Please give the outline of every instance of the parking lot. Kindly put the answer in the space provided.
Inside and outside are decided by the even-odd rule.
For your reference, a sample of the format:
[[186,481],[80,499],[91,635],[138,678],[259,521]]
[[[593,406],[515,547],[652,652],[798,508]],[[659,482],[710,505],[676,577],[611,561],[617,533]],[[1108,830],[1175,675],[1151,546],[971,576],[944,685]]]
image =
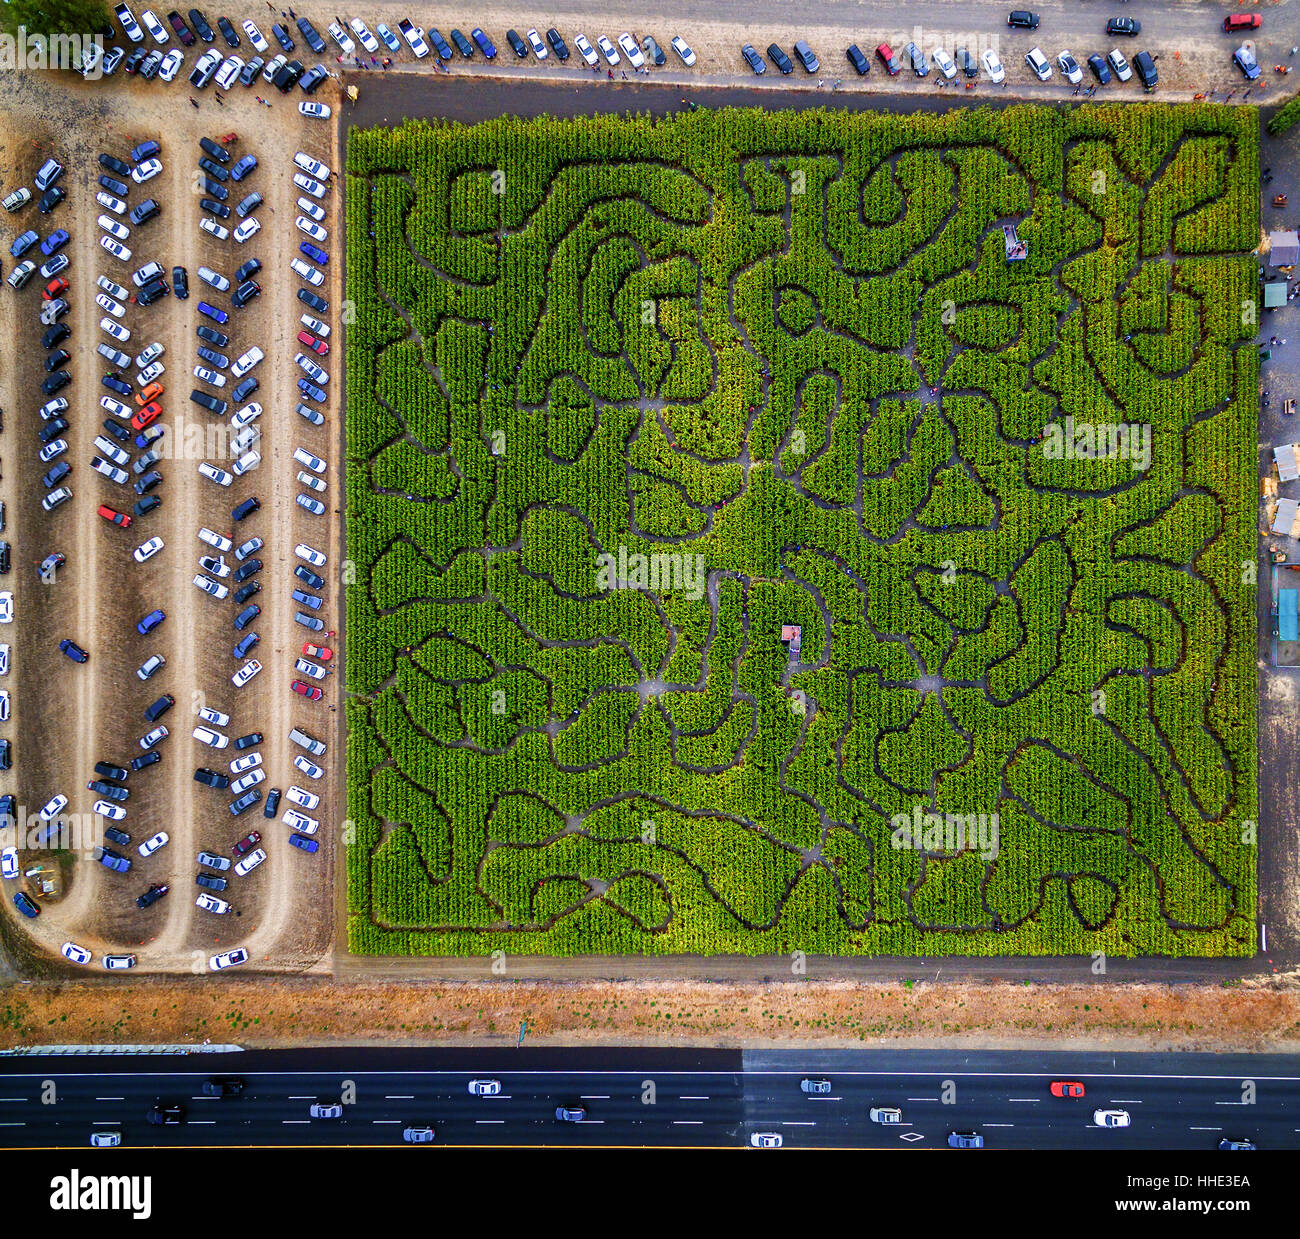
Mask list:
[[[5,192],[31,179],[50,154],[64,164],[67,200],[46,216],[33,203],[2,220],[6,276],[15,264],[6,251],[20,231],[67,229],[68,369],[66,450],[72,499],[48,514],[40,507],[47,464],[37,460],[43,366],[42,278],[19,291],[1,287],[12,329],[0,344],[0,457],[13,569],[0,586],[13,592],[15,618],[1,637],[11,645],[11,719],[1,729],[12,741],[12,766],[0,783],[30,817],[56,793],[68,796],[68,813],[93,821],[95,763],[128,766],[149,726],[143,710],[163,693],[173,696],[160,763],[129,775],[127,813],[129,873],[110,872],[84,846],[62,855],[22,850],[20,863],[60,863],[64,897],[42,900],[39,918],[21,922],[10,896],[21,879],[4,882],[6,937],[20,926],[53,961],[66,939],[93,951],[95,973],[105,953],[134,953],[140,970],[204,971],[209,955],[241,945],[259,968],[302,969],[320,960],[332,941],[332,876],[338,833],[333,761],[341,750],[340,675],[325,678],[323,700],[314,703],[289,691],[304,640],[337,648],[338,557],[340,353],[318,360],[335,372],[319,428],[296,414],[301,302],[289,263],[300,254],[292,155],[299,149],[338,167],[334,125],[298,115],[296,94],[266,110],[249,92],[200,113],[162,82],[131,81],[127,87],[14,74],[1,86],[0,153]],[[147,307],[128,303],[120,320],[133,334],[117,347],[134,358],[152,340],[165,345],[159,470],[162,505],[121,529],[96,515],[100,504],[131,514],[139,473],[120,486],[89,467],[104,434],[101,376],[114,367],[94,350],[103,341],[96,275],[130,287],[130,274],[150,259],[189,269],[189,299],[170,295]],[[187,399],[192,388],[227,396],[192,377],[201,298],[229,311],[229,358],[259,346],[260,462],[225,488],[199,475],[202,460],[229,471],[229,417],[218,419]],[[195,589],[199,555],[218,553],[195,536],[201,526],[242,541],[262,537],[257,645],[248,653],[263,669],[243,688],[233,686],[236,606]],[[260,166],[230,192],[230,206],[252,188],[262,192],[261,231],[243,245],[200,233],[195,176],[200,138],[233,134],[232,159],[254,153]],[[130,229],[131,261],[121,263],[99,245],[98,156],[102,151],[128,162],[131,148],[151,138],[160,143],[161,174],[130,188],[129,207],[154,197],[161,216]],[[229,714],[228,736],[264,733],[262,801],[236,819],[227,792],[194,782],[199,765],[223,772],[244,752],[207,749],[190,737],[200,705]],[[230,913],[216,916],[195,906],[198,850],[231,856],[232,843],[251,830],[260,830],[267,861],[243,878],[227,872]],[[295,783],[321,795],[317,853],[288,847],[286,825],[261,813],[266,791]],[[328,551],[320,634],[294,623],[298,542]],[[200,264],[227,274],[255,255],[263,293],[242,310],[195,278]],[[298,446],[327,461],[323,516],[298,506]],[[292,766],[294,725],[329,743],[325,777],[314,782]],[[320,290],[336,323],[343,273],[337,259]],[[338,244],[337,195],[323,198],[330,250]],[[48,583],[39,579],[38,564],[52,550],[67,559]],[[168,884],[169,895],[141,910],[135,899],[153,884]],[[137,620],[157,607],[167,618],[146,637],[136,631]],[[254,494],[262,507],[236,526],[231,508]],[[86,664],[72,663],[58,648],[69,637],[90,654]],[[138,564],[132,551],[157,536],[164,549]],[[135,671],[153,653],[167,660],[146,682]],[[145,858],[137,846],[160,830],[168,844]]]

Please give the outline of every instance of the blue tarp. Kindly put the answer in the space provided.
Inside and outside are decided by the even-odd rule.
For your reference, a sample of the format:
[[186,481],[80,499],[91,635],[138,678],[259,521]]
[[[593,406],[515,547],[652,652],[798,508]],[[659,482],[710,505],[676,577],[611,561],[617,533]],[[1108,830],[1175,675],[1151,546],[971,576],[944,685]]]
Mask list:
[[1278,616],[1278,636],[1280,640],[1294,641],[1300,638],[1300,617],[1297,604],[1300,593],[1294,589],[1283,589],[1279,591]]

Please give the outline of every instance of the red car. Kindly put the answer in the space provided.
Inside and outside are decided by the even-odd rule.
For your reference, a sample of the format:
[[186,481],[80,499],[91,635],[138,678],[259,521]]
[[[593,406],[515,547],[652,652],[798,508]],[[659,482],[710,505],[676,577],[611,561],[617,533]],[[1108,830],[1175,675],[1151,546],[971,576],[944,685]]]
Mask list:
[[1085,1090],[1083,1083],[1073,1082],[1053,1081],[1050,1086],[1052,1095],[1056,1097],[1069,1098],[1084,1098]]
[[322,661],[330,661],[333,657],[333,651],[328,647],[319,647],[309,643],[304,643],[302,650],[303,655],[318,658]]
[[1257,13],[1243,13],[1226,16],[1223,22],[1223,31],[1228,32],[1233,32],[1241,30],[1258,29],[1262,23],[1261,15]]
[[294,680],[291,686],[294,692],[299,694],[313,701],[318,701],[322,698],[323,694],[322,690],[318,687],[311,685],[299,680]]
[[254,830],[250,832],[233,846],[232,850],[232,854],[236,856],[241,856],[250,851],[260,843],[261,839],[260,833]]
[[323,340],[319,339],[310,333],[304,330],[299,332],[297,338],[299,342],[308,347],[318,354],[323,355],[329,353],[329,345]]
[[68,290],[69,286],[68,281],[60,276],[50,280],[45,287],[44,294],[44,299],[49,300],[53,300]]
[[143,430],[162,414],[162,405],[156,401],[147,404],[132,418],[130,424],[134,430],[139,431]]
[[118,511],[104,505],[100,505],[97,510],[99,515],[106,520],[123,528],[129,528],[132,522],[132,516]]
[[897,75],[901,70],[902,65],[891,48],[887,43],[881,43],[876,50],[876,54],[890,75]]

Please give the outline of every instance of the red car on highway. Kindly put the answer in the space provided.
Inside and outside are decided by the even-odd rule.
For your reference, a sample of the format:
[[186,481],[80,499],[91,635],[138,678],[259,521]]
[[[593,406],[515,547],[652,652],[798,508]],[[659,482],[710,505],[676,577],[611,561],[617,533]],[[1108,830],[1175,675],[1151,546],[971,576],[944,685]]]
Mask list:
[[1052,1096],[1064,1098],[1084,1098],[1085,1090],[1083,1083],[1073,1082],[1053,1081],[1050,1087]]
[[110,522],[123,528],[129,528],[133,520],[130,515],[117,511],[105,505],[100,505],[97,510],[99,516]]
[[313,701],[319,701],[323,696],[322,690],[318,687],[306,683],[300,680],[293,680],[292,685],[293,691]]

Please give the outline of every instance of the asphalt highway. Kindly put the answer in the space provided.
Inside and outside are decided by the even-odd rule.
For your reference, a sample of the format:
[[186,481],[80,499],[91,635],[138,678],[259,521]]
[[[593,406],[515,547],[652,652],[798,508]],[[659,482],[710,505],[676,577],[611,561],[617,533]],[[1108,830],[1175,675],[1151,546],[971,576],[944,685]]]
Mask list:
[[[398,1050],[344,1049],[169,1055],[0,1058],[0,1146],[15,1148],[86,1148],[94,1131],[118,1131],[123,1146],[292,1146],[401,1145],[405,1127],[433,1127],[436,1145],[745,1147],[754,1133],[780,1134],[784,1148],[944,1148],[949,1131],[977,1131],[988,1148],[1214,1150],[1221,1138],[1250,1138],[1262,1149],[1300,1149],[1300,1058],[1283,1056],[1044,1054],[882,1050],[782,1052],[495,1048],[484,1050]],[[203,1097],[200,1084],[209,1077],[239,1077],[246,1085],[238,1098]],[[161,1128],[145,1122],[145,1113],[156,1103],[183,1105],[184,1124]],[[1105,1130],[1092,1121],[1095,1107],[1126,1110],[1132,1126]],[[1053,1079],[1083,1083],[1085,1098],[1065,1101],[1050,1094]],[[312,1119],[308,1109],[316,1102],[346,1101],[341,1119]],[[899,1107],[904,1122],[894,1127],[870,1122],[871,1106]],[[498,1096],[471,1096],[470,1079],[500,1081]],[[831,1093],[811,1096],[800,1090],[803,1078],[830,1080]],[[556,1106],[584,1108],[583,1122],[557,1122]]]

